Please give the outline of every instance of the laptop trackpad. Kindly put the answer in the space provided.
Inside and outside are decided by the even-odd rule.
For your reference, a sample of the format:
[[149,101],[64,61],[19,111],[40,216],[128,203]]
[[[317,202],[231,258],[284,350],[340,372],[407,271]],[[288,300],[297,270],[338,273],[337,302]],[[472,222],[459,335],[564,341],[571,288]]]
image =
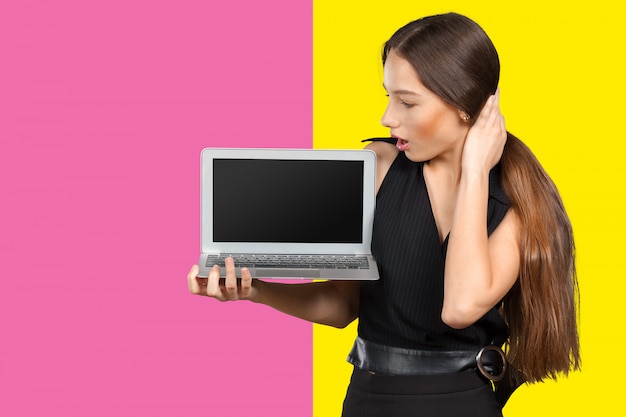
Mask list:
[[277,269],[265,268],[257,268],[253,276],[261,278],[302,278],[320,278],[320,270],[314,269],[289,269],[281,268]]

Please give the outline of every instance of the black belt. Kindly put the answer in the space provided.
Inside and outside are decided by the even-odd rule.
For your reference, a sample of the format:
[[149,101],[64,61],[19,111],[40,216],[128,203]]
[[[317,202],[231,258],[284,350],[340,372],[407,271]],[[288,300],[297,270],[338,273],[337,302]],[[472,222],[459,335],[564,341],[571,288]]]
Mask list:
[[[486,346],[479,351],[440,351],[405,349],[376,344],[357,337],[353,347],[348,357],[348,361],[356,367],[363,370],[386,375],[433,375],[455,373],[476,369],[486,378],[494,382],[496,386],[496,396],[502,407],[511,394],[522,383],[513,383],[510,378],[504,378],[507,373],[507,365],[505,356],[500,347],[493,345]],[[497,385],[502,385],[501,390]]]

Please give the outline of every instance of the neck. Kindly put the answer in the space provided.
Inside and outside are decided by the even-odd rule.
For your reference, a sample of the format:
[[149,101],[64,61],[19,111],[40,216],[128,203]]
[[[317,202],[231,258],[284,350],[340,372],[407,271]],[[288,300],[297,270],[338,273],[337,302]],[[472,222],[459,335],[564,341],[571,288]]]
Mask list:
[[431,160],[425,163],[425,168],[429,173],[429,174],[439,178],[447,183],[456,187],[460,181],[462,172],[461,167],[462,147],[459,151],[451,151],[447,153],[439,155]]

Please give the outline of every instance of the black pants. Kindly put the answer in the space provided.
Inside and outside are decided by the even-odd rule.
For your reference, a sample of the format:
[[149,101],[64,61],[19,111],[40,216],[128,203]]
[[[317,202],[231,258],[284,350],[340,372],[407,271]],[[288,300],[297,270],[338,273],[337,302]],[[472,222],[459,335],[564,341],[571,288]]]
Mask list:
[[474,371],[451,374],[420,376],[392,376],[375,374],[355,368],[344,402],[342,417],[398,417],[502,417],[501,407],[496,403],[491,384]]

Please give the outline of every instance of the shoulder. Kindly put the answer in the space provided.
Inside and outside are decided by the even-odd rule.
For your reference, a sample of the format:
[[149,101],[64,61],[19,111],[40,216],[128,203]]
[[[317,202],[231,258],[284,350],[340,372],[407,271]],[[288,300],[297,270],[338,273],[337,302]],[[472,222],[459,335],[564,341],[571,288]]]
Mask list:
[[519,235],[521,224],[521,222],[517,212],[513,209],[509,209],[503,217],[503,219],[490,237],[490,240],[493,236],[495,238],[494,240],[502,239],[511,242],[515,247],[519,247]]
[[399,152],[395,145],[388,141],[372,141],[367,144],[365,148],[374,151],[377,155],[379,159],[390,159],[393,161]]
[[378,190],[391,166],[399,154],[399,150],[392,143],[385,141],[373,141],[364,148],[374,152],[377,157],[376,175],[377,179],[376,190]]
[[493,233],[489,238],[489,252],[491,260],[491,266],[495,277],[502,277],[499,283],[502,287],[501,294],[504,295],[512,287],[520,272],[520,256],[521,252],[520,241],[520,220],[515,210],[509,210]]

